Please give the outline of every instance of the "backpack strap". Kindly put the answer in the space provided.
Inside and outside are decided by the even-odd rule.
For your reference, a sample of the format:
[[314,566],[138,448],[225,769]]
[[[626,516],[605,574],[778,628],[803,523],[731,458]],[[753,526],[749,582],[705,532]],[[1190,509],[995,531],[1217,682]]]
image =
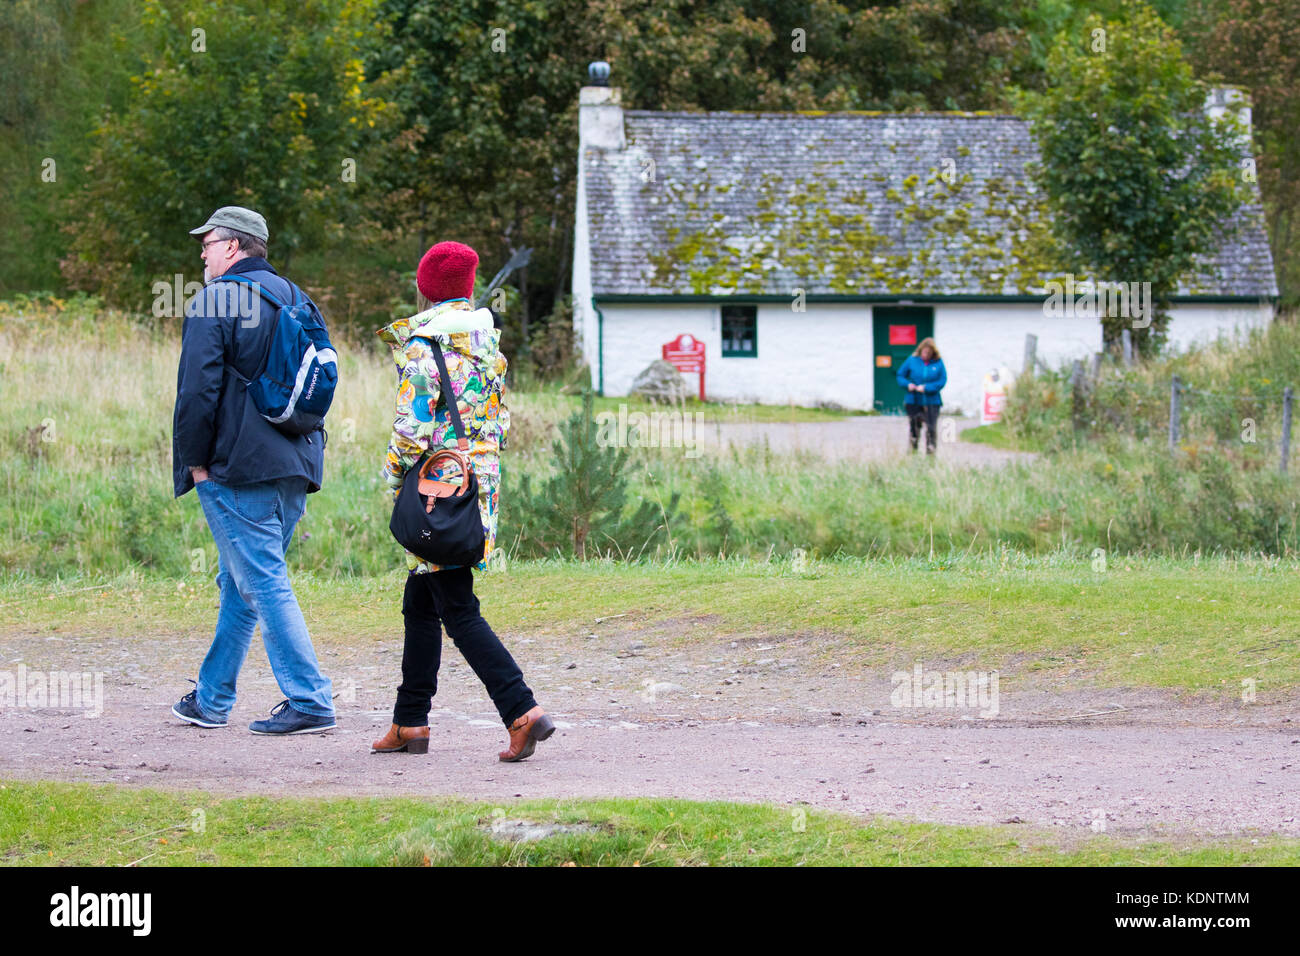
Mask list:
[[[256,290],[260,296],[276,307],[272,320],[278,324],[279,312],[286,306],[271,294],[264,284],[248,277],[244,274],[222,275],[213,281],[229,281],[246,285]],[[245,378],[231,363],[224,363],[246,387],[264,374],[269,360],[270,351],[274,343],[275,333],[273,328],[269,335],[256,372],[249,378]],[[286,279],[285,281],[294,294],[294,305],[304,304],[304,296],[300,289]],[[232,345],[234,333],[232,329]]]
[[440,377],[440,391],[450,416],[457,437],[459,451],[464,452],[468,450],[468,443],[452,385],[441,346],[436,340],[426,339],[431,344],[435,361],[437,365]]
[[[256,288],[260,295],[268,300],[278,309],[286,307],[286,303],[282,303],[268,291],[267,287],[262,283],[250,278],[245,274],[235,274],[218,277],[215,281],[235,281]],[[306,304],[305,294],[289,280],[283,279],[292,292],[294,297],[293,305],[298,306]]]

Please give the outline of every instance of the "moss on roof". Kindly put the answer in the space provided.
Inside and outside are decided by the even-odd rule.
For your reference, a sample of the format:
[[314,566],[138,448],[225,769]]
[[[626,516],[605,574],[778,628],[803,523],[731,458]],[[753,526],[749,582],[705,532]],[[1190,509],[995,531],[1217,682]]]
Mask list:
[[[838,113],[661,113],[626,111],[627,149],[585,151],[594,292],[598,294],[829,294],[1023,295],[1037,293],[1068,270],[1053,245],[1046,206],[1028,171],[1038,152],[1024,121],[994,114]],[[1276,295],[1271,259],[1256,207],[1241,210],[1242,232],[1186,282],[1183,291],[1206,290],[1235,295]]]

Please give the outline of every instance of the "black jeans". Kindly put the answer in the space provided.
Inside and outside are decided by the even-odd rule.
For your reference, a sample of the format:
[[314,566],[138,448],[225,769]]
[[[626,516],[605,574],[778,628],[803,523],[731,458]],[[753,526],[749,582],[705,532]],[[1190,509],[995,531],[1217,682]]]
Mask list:
[[407,727],[427,725],[431,701],[436,692],[442,641],[441,624],[483,684],[507,727],[537,704],[516,662],[481,615],[473,587],[473,574],[469,566],[434,572],[408,575],[403,598],[405,637],[402,665],[402,684],[398,687],[393,723]]
[[936,436],[937,422],[941,405],[904,404],[909,420],[909,437],[911,450],[916,450],[923,422],[926,427],[926,440],[927,452],[933,452],[936,445]]

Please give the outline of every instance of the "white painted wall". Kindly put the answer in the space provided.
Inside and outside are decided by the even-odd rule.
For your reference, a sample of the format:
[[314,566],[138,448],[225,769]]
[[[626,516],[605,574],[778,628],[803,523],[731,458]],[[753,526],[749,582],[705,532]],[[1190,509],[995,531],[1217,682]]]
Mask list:
[[584,357],[593,374],[593,388],[595,383],[597,341],[597,317],[592,301],[591,252],[590,246],[587,193],[581,161],[577,180],[576,207],[572,279],[573,313],[575,345],[578,354]]
[[[775,404],[794,403],[808,406],[824,400],[853,408],[870,409],[872,398],[871,329],[869,308],[864,305],[809,305],[807,313],[793,313],[788,304],[757,305],[757,356],[722,358],[720,304],[603,304],[604,325],[605,395],[626,395],[636,375],[661,354],[662,345],[687,332],[706,344],[706,394],[710,399]],[[698,376],[687,375],[694,389]]]
[[1031,333],[1038,336],[1037,355],[1050,367],[1090,355],[1101,347],[1101,325],[1097,319],[1044,317],[1041,305],[1033,303],[979,304],[956,303],[935,305],[935,338],[948,372],[948,383],[942,394],[945,408],[959,409],[966,415],[978,414],[982,398],[983,378],[989,371],[1004,366],[1016,374],[1022,369],[1025,335]]
[[1183,350],[1192,345],[1206,344],[1213,341],[1221,335],[1231,339],[1242,337],[1251,329],[1264,327],[1272,321],[1275,311],[1271,303],[1257,304],[1189,304],[1177,306],[1171,310],[1171,322],[1169,326],[1169,347]]
[[[872,307],[867,304],[808,304],[806,313],[793,313],[787,304],[758,305],[758,353],[756,358],[721,358],[721,304],[604,304],[604,391],[610,396],[626,395],[636,375],[661,354],[661,346],[685,332],[706,343],[706,395],[713,400],[810,405],[823,400],[856,409],[870,409],[873,399]],[[1002,365],[1017,374],[1022,367],[1025,333],[1038,335],[1037,355],[1052,369],[1075,359],[1087,359],[1101,347],[1101,327],[1098,319],[1045,317],[1041,305],[1034,303],[982,304],[935,304],[935,335],[950,378],[943,394],[945,408],[971,415],[979,413],[984,374]],[[1173,308],[1169,347],[1179,350],[1266,324],[1274,317],[1270,304],[1248,306],[1192,304]],[[593,331],[588,355],[595,381],[600,380]]]
[[620,90],[616,88],[583,86],[580,91],[579,116],[579,139],[572,284],[575,342],[578,352],[586,358],[593,371],[593,383],[596,375],[594,356],[598,348],[597,331],[597,317],[592,301],[591,255],[587,191],[585,179],[586,158],[589,150],[597,160],[603,151],[622,151],[626,146]]

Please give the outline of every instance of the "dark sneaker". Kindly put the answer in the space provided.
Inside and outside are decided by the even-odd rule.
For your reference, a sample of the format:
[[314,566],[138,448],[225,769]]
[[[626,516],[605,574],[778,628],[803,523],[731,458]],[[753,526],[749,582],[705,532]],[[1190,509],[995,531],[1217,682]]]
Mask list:
[[198,705],[196,696],[197,684],[196,689],[187,694],[175,705],[171,709],[173,715],[186,722],[205,728],[218,728],[227,726],[227,720],[223,718],[215,718],[208,715]]
[[335,716],[326,717],[309,715],[298,711],[292,707],[287,698],[271,710],[271,718],[254,722],[249,725],[249,729],[253,734],[268,735],[283,735],[321,732],[336,728]]

